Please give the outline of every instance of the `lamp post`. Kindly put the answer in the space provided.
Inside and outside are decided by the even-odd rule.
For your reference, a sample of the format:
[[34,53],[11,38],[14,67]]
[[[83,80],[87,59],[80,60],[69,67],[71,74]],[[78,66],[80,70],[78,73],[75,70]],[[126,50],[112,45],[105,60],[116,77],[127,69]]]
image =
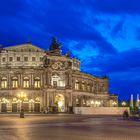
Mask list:
[[124,101],[121,103],[123,107],[124,107],[128,104]]
[[24,99],[28,96],[24,93],[22,92],[18,94],[18,97],[21,101],[21,112],[23,109],[23,103]]
[[112,103],[113,107],[116,107],[117,103],[115,101]]

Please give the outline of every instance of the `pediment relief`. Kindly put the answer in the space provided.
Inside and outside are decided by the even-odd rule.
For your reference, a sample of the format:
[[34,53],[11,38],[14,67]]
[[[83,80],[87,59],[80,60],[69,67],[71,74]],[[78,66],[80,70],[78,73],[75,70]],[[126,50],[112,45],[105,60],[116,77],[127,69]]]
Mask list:
[[13,46],[7,47],[3,49],[5,49],[10,51],[21,52],[42,52],[46,51],[42,49],[37,46],[33,45],[34,44],[30,44],[26,43],[28,44],[24,44]]

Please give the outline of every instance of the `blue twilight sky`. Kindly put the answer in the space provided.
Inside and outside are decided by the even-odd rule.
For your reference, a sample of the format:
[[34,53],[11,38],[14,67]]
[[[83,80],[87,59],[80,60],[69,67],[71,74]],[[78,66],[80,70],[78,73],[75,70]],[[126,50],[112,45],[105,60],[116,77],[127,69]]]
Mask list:
[[110,78],[110,92],[114,93],[118,93],[120,99],[128,99],[132,93],[135,94],[140,93],[140,83],[139,85],[140,77],[140,9],[140,0],[0,0],[0,45],[6,46],[25,43],[28,37],[30,37],[33,44],[35,44],[43,48],[47,49],[50,43],[50,39],[52,36],[56,36],[60,42],[64,43],[63,44],[62,48],[65,53],[68,48],[71,52],[72,56],[79,57],[82,63],[81,68],[82,70],[91,73],[95,75],[108,75]]

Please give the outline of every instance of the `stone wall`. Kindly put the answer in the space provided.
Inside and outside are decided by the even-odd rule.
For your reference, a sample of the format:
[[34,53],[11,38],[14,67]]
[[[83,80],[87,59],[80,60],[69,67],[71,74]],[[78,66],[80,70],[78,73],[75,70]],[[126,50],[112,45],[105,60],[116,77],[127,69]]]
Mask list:
[[125,109],[126,110],[127,109],[130,114],[130,110],[129,107],[74,107],[73,110],[75,114],[82,114],[97,115],[122,115]]

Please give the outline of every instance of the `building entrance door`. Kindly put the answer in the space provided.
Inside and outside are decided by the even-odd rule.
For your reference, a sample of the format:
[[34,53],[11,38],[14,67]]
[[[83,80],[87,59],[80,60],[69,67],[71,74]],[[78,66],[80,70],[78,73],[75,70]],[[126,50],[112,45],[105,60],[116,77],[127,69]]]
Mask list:
[[29,110],[29,103],[23,103],[23,108],[25,112],[28,112]]
[[40,112],[40,103],[35,103],[34,106],[34,112]]
[[12,112],[17,112],[17,103],[12,103]]
[[60,94],[56,95],[55,99],[55,103],[58,109],[57,108],[58,112],[65,112],[65,100],[64,96],[65,95]]
[[7,104],[5,103],[1,103],[1,112],[7,112]]

